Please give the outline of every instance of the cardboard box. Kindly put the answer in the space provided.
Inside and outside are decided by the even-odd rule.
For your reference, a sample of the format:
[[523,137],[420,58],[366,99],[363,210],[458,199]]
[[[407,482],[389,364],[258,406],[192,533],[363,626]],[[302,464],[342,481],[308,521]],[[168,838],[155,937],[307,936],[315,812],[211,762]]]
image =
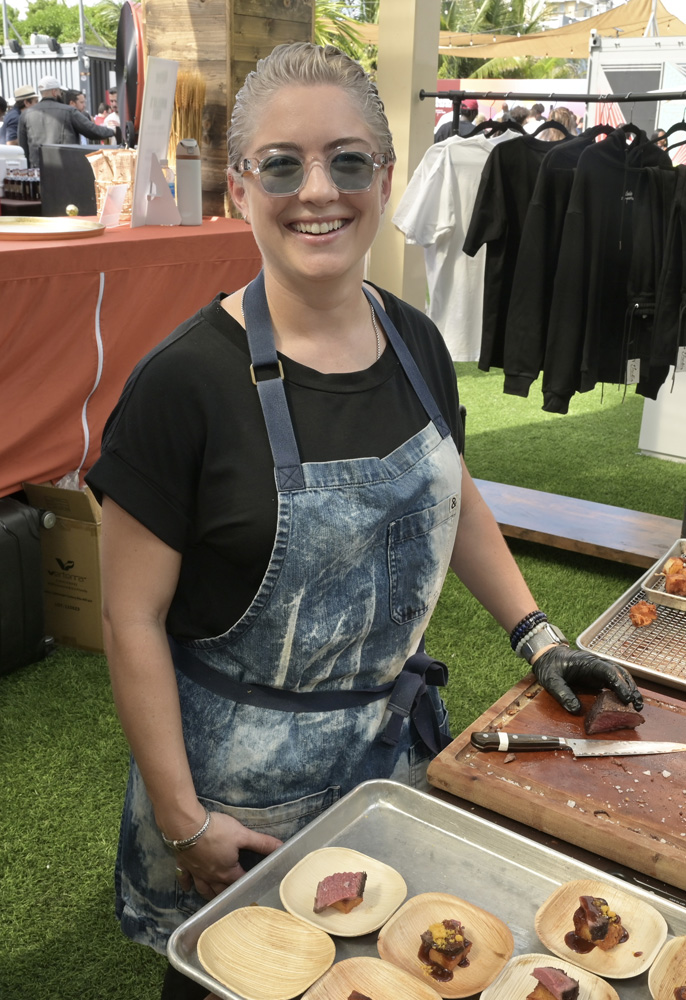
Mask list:
[[101,509],[90,490],[73,490],[54,487],[50,484],[23,483],[23,488],[30,504],[43,510],[52,511],[58,519],[52,528],[41,528],[41,539],[46,631],[60,644],[94,652],[103,652],[100,562]]

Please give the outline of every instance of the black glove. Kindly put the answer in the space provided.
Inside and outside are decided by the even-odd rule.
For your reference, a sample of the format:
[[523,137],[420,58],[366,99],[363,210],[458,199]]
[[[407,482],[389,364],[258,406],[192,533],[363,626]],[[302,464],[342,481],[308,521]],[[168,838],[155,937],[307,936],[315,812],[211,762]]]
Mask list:
[[535,677],[539,684],[555,698],[568,712],[577,714],[581,712],[581,703],[571,689],[570,684],[578,684],[595,688],[610,688],[625,705],[631,702],[638,712],[643,706],[643,699],[628,671],[622,667],[583,651],[570,649],[567,645],[560,644],[548,649],[538,657],[532,668]]

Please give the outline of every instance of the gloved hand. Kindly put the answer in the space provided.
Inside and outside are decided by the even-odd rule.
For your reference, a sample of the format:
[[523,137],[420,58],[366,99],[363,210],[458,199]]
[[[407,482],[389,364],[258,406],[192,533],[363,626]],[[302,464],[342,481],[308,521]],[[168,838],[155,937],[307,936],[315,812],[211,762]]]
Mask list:
[[532,670],[537,681],[547,691],[570,713],[579,714],[582,708],[580,701],[571,689],[570,684],[578,684],[595,688],[608,688],[614,691],[624,704],[631,702],[636,710],[640,711],[643,705],[643,699],[628,671],[621,666],[599,658],[589,653],[571,649],[563,643],[550,648],[541,654],[532,666]]

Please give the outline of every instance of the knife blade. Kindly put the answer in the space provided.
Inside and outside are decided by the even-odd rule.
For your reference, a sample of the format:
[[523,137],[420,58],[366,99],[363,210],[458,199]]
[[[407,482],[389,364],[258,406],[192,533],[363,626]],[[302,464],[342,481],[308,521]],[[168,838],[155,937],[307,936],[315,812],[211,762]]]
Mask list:
[[565,749],[571,750],[575,757],[620,756],[639,756],[653,754],[665,754],[686,751],[686,744],[667,742],[643,741],[595,740],[579,739],[538,734],[520,734],[499,731],[495,732],[471,732],[471,745],[482,751],[499,751],[503,752],[552,750]]

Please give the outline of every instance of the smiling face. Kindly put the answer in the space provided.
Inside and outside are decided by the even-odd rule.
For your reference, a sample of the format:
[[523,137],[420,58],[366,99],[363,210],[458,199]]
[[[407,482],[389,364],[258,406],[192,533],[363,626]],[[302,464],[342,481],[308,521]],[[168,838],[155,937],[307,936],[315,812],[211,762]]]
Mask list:
[[372,154],[384,151],[367,124],[357,103],[340,87],[330,84],[292,85],[282,87],[258,116],[242,156],[259,161],[274,150],[296,156],[305,163],[305,179],[297,194],[276,197],[265,192],[258,176],[229,174],[229,187],[234,202],[251,224],[267,270],[287,284],[303,280],[328,281],[350,276],[361,282],[364,258],[378,230],[382,214],[390,193],[392,165],[375,170],[370,190],[351,194],[339,191],[329,176],[327,164],[334,149]]

